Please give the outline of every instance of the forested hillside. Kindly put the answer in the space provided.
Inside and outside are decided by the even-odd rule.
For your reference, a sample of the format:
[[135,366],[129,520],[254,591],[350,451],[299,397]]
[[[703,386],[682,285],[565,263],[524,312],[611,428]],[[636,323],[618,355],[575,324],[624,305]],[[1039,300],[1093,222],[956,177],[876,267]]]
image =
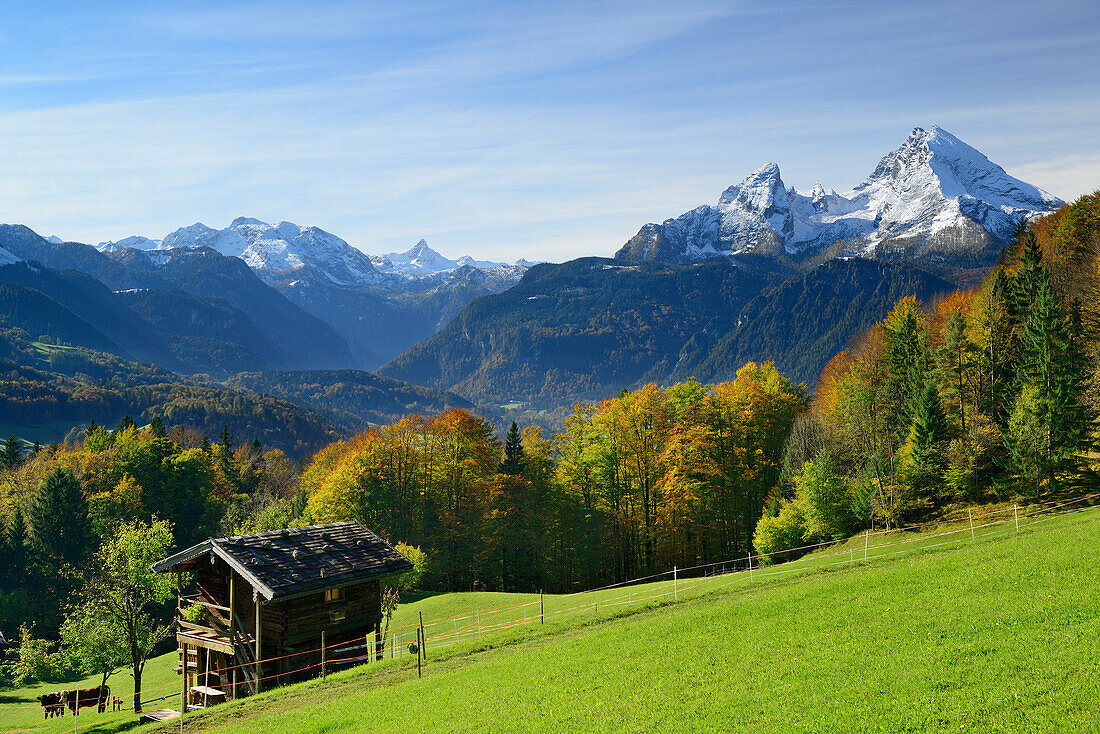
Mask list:
[[32,340],[21,330],[0,330],[0,432],[43,445],[78,440],[81,429],[90,422],[99,421],[111,426],[127,415],[144,424],[158,417],[169,426],[178,426],[214,437],[226,425],[237,434],[281,448],[296,457],[306,456],[341,435],[334,424],[298,405],[265,395],[192,380],[153,366],[121,359],[105,353]]
[[378,371],[383,375],[451,391],[475,401],[493,404],[534,401],[558,405],[597,398],[637,384],[655,363],[671,361],[690,337],[704,329],[728,323],[743,306],[771,282],[781,282],[783,276],[770,269],[747,264],[734,267],[724,261],[685,266],[655,264],[625,265],[601,258],[584,258],[559,265],[534,266],[518,285],[501,294],[475,300],[444,329]]
[[[6,290],[17,286],[0,286],[0,436],[17,435],[27,444],[61,442],[92,420],[112,425],[127,415],[144,424],[159,416],[169,428],[178,426],[214,436],[227,426],[233,434],[281,449],[296,458],[305,458],[329,442],[373,424],[397,419],[409,413],[442,411],[451,407],[473,408],[472,404],[457,396],[358,371],[274,372],[241,373],[225,381],[183,376],[156,366],[131,360],[127,354],[66,309],[50,310],[56,303],[36,292],[20,294],[20,307],[40,301],[32,316],[45,334],[35,340],[22,329],[5,327]],[[70,345],[95,343],[100,339],[103,351]]]
[[472,403],[456,395],[356,370],[332,371],[260,372],[243,372],[226,381],[227,386],[277,397],[321,412],[340,427],[350,431],[361,430],[371,424],[391,422],[409,414],[441,412],[450,408],[475,409]]
[[705,381],[721,380],[747,362],[756,359],[772,359],[781,372],[793,380],[812,385],[826,362],[846,345],[851,338],[877,321],[902,297],[912,295],[926,302],[955,289],[950,283],[925,271],[910,266],[856,258],[828,261],[802,277],[790,280],[750,301],[739,314],[736,325],[726,333],[708,329],[690,339],[674,364],[656,366],[648,378],[663,381],[695,378]]
[[0,267],[0,282],[17,283],[37,290],[86,319],[135,358],[187,373],[209,373],[220,378],[244,369],[351,367],[352,359],[346,341],[324,322],[307,313],[258,278],[241,259],[224,256],[208,248],[151,253],[128,249],[105,254],[85,244],[49,242],[23,226],[0,225],[0,246],[26,261]]
[[757,532],[757,547],[764,553],[793,546],[791,541],[842,537],[876,518],[895,525],[917,522],[953,503],[1016,495],[1035,497],[1094,488],[1098,480],[1095,458],[1096,420],[1100,410],[1100,325],[1097,294],[1100,283],[1100,195],[1086,196],[1020,231],[1014,250],[975,290],[956,293],[927,306],[911,296],[899,301],[888,316],[828,363],[820,377],[810,410],[795,424],[785,460],[785,474]]

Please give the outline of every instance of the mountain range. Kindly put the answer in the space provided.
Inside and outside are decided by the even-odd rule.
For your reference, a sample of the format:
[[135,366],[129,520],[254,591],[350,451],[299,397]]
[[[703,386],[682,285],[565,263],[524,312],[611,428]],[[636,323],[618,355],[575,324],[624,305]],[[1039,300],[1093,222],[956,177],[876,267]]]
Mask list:
[[347,342],[352,357],[347,364],[329,364],[370,369],[377,367],[438,330],[469,302],[483,295],[500,292],[519,281],[529,264],[524,261],[516,265],[475,260],[468,255],[452,261],[431,249],[423,239],[407,252],[371,257],[339,237],[315,226],[305,227],[289,222],[271,224],[242,216],[220,231],[199,223],[178,229],[159,239],[137,236],[97,245],[100,251],[112,254],[134,250],[158,257],[158,253],[208,248],[224,256],[241,260],[260,278],[307,313],[324,321]]
[[959,267],[991,264],[1002,246],[1009,241],[1018,222],[1052,211],[1064,203],[1045,191],[1010,176],[981,153],[939,127],[915,128],[901,147],[885,155],[867,178],[844,194],[818,185],[805,194],[785,186],[777,164],[768,163],[720,195],[717,205],[704,205],[664,223],[646,225],[616,253],[616,259],[631,262],[655,261],[682,263],[712,257],[752,254],[801,258],[839,244],[837,254]]
[[1061,200],[1011,176],[976,150],[940,128],[914,129],[899,148],[887,154],[865,180],[843,194],[817,185],[807,194],[784,185],[778,166],[770,162],[722,193],[716,205],[703,205],[676,218],[643,226],[610,260],[590,259],[535,267],[510,291],[474,302],[447,327],[383,367],[380,374],[456,392],[478,401],[553,409],[652,381],[665,383],[694,377],[704,381],[729,380],[747,360],[773,360],[787,376],[811,385],[825,363],[855,334],[880,319],[900,296],[915,295],[927,302],[982,273],[1011,242],[1018,224],[1061,207]]
[[[315,437],[409,410],[470,406],[494,415],[499,405],[559,412],[576,400],[592,400],[647,381],[728,380],[746,360],[773,360],[788,376],[811,385],[824,363],[905,294],[928,302],[981,275],[1013,239],[1018,223],[1041,216],[1063,204],[1055,197],[1014,177],[941,128],[916,129],[861,182],[842,194],[817,184],[809,193],[785,186],[778,165],[767,164],[721,194],[716,205],[704,205],[662,224],[646,224],[610,258],[582,258],[561,264],[503,263],[444,257],[421,240],[407,252],[369,255],[323,229],[240,217],[222,230],[195,223],[157,239],[135,236],[94,246],[42,237],[22,225],[0,225],[0,332],[22,367],[48,373],[41,352],[54,365],[73,361],[66,349],[87,350],[96,364],[112,360],[129,365],[152,365],[191,386],[256,395],[305,409],[328,427],[306,430]],[[88,367],[61,375],[87,385]],[[128,375],[151,368],[128,367]]]

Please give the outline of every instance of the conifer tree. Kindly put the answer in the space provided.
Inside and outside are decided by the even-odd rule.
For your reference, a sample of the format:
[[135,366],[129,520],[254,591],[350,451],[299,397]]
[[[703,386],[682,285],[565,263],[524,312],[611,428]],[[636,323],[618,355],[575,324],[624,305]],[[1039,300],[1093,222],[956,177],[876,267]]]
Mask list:
[[915,405],[925,383],[928,357],[925,340],[925,326],[918,300],[908,297],[898,302],[886,321],[888,338],[887,357],[888,371],[886,388],[888,409],[888,426],[897,445],[903,441],[910,426]]
[[1038,428],[1039,436],[1009,435],[1009,447],[1018,465],[1032,464],[1050,491],[1054,489],[1057,473],[1069,468],[1086,435],[1088,419],[1082,400],[1086,362],[1079,337],[1074,339],[1074,326],[1064,313],[1048,281],[1039,281],[1031,316],[1022,335],[1021,374],[1025,389],[1029,393],[1026,410],[1032,414],[1028,422],[1020,415],[1016,421],[1022,426],[1029,425]]
[[1040,288],[1043,284],[1050,285],[1050,273],[1043,263],[1042,252],[1034,233],[1029,231],[1024,234],[1023,246],[1020,264],[1012,278],[1009,294],[1009,310],[1012,321],[1021,331],[1026,325]]
[[91,546],[92,536],[88,504],[79,481],[71,471],[58,467],[46,475],[31,506],[29,515],[31,531],[36,544],[46,557],[55,563],[79,564]]
[[27,529],[25,519],[21,508],[16,506],[5,532],[4,539],[5,562],[4,568],[0,569],[0,578],[12,587],[16,586],[22,581],[26,571],[28,556],[26,545],[27,539]]
[[12,434],[5,443],[0,458],[0,467],[5,468],[15,468],[22,464],[24,458],[22,446],[19,440]]
[[150,423],[150,429],[153,435],[158,438],[163,438],[167,437],[167,431],[162,419],[158,416],[154,416]]
[[966,433],[966,404],[969,377],[974,368],[973,361],[977,348],[967,335],[967,320],[963,312],[959,310],[952,313],[944,327],[943,343],[936,351],[936,376],[942,387],[945,397],[950,400],[958,410],[961,432]]
[[500,468],[501,474],[518,475],[523,473],[525,466],[523,447],[521,436],[517,423],[513,421],[507,434],[504,448],[505,456]]
[[124,415],[116,427],[116,433],[121,433],[129,428],[136,428],[136,422],[128,415]]
[[916,495],[922,498],[935,500],[940,496],[944,483],[944,461],[942,447],[947,435],[947,428],[939,398],[935,385],[930,381],[925,387],[916,405],[913,423],[908,441],[910,449],[907,476],[907,482]]
[[219,435],[219,442],[217,446],[217,461],[218,467],[223,477],[229,482],[235,486],[239,480],[238,470],[236,470],[233,453],[234,449],[233,440],[226,424],[223,427]]

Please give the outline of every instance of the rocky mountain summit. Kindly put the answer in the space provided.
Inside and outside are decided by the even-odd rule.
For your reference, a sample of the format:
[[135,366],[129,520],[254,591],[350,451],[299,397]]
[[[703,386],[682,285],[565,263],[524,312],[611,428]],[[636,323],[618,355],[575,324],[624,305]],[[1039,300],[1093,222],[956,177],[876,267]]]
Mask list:
[[841,194],[817,184],[809,193],[785,186],[777,164],[766,164],[721,194],[717,205],[705,205],[660,224],[647,224],[617,252],[616,259],[634,262],[651,261],[685,263],[713,257],[750,254],[799,258],[839,244],[837,254],[961,265],[988,263],[1010,237],[1019,220],[1048,213],[1064,203],[1055,196],[1013,177],[974,148],[939,127],[915,128],[904,143],[881,159],[872,174],[852,189]]

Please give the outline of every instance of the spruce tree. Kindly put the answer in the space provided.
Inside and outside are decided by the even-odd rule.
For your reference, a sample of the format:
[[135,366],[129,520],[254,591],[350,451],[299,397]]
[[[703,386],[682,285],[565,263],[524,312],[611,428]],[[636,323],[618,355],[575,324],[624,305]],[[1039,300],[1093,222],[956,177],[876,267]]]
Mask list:
[[4,541],[6,567],[3,571],[4,580],[13,586],[21,582],[25,576],[28,559],[27,546],[27,529],[25,519],[21,508],[16,506],[6,529]]
[[[1019,464],[1027,462],[1034,464],[1045,481],[1048,490],[1054,490],[1057,474],[1070,467],[1086,436],[1088,421],[1086,409],[1082,401],[1086,363],[1079,336],[1074,338],[1074,325],[1066,316],[1048,281],[1041,281],[1035,296],[1032,312],[1022,336],[1021,375],[1024,385],[1034,391],[1028,409],[1033,412],[1032,421],[1040,430],[1037,442],[1018,440],[1010,448]],[[1020,455],[1025,450],[1036,455],[1028,457]]]
[[0,467],[5,468],[15,468],[22,464],[24,458],[22,446],[19,440],[12,434],[5,443],[0,458]]
[[1050,273],[1043,263],[1042,252],[1034,233],[1029,231],[1024,234],[1023,246],[1020,264],[1012,279],[1009,302],[1011,318],[1017,326],[1024,327],[1027,323],[1039,290],[1043,284],[1050,285]]
[[966,401],[970,376],[974,368],[973,361],[976,355],[977,349],[966,333],[967,325],[966,317],[961,310],[953,312],[944,326],[943,343],[935,352],[936,375],[945,396],[958,411],[961,431],[966,432]]
[[89,517],[89,508],[80,482],[71,471],[56,467],[44,479],[30,508],[30,526],[35,543],[45,556],[55,563],[79,564],[89,549],[92,541],[92,532]]
[[887,358],[888,362],[887,392],[888,410],[887,419],[898,444],[904,440],[912,419],[914,408],[925,382],[928,359],[923,322],[917,317],[919,304],[914,301],[904,311],[897,320],[893,320],[887,328],[888,336]]
[[239,485],[239,472],[236,467],[233,454],[234,448],[232,437],[226,424],[223,428],[220,432],[216,458],[218,467],[222,475],[231,486],[236,487]]
[[158,416],[154,416],[150,423],[150,429],[153,435],[158,438],[163,438],[167,437],[167,431],[162,419]]
[[943,443],[947,438],[947,428],[938,393],[934,384],[930,381],[925,386],[916,405],[913,422],[909,438],[909,462],[906,474],[907,483],[918,497],[935,501],[941,496],[944,483],[944,468]]
[[129,428],[136,428],[136,422],[128,415],[124,415],[116,427],[116,433],[121,433]]
[[502,474],[517,475],[522,474],[525,467],[524,454],[521,435],[517,424],[514,420],[507,434],[504,448],[505,458],[501,465],[500,470]]

